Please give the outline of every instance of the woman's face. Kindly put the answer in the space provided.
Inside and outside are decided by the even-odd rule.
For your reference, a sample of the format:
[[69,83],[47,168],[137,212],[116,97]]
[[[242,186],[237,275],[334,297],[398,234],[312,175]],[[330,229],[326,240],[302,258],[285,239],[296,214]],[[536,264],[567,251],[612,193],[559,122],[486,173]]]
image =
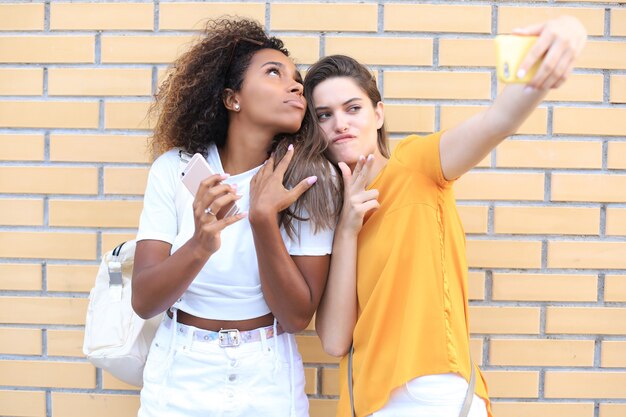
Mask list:
[[379,154],[377,143],[377,130],[382,127],[384,119],[383,105],[380,101],[374,108],[370,99],[354,80],[348,77],[335,77],[323,81],[314,88],[312,100],[318,123],[324,132],[329,143],[328,152],[329,158],[333,163],[344,162],[351,166],[356,163],[360,155]]
[[303,96],[302,79],[293,62],[281,52],[273,49],[262,49],[254,54],[245,73],[241,90],[234,94],[240,109],[240,116],[246,119],[253,124],[265,128],[274,134],[283,133],[294,133],[300,128],[306,109],[306,102]]

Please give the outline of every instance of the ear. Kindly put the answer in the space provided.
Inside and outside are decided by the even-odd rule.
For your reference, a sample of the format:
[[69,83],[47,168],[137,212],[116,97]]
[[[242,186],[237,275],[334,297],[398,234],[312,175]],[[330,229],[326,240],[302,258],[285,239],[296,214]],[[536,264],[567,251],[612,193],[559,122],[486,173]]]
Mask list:
[[379,129],[383,126],[384,120],[384,103],[381,101],[379,101],[376,106],[374,110],[375,111],[376,123],[377,129]]
[[223,103],[227,110],[232,111],[238,111],[239,107],[239,101],[236,93],[230,88],[226,88],[223,92],[222,97]]

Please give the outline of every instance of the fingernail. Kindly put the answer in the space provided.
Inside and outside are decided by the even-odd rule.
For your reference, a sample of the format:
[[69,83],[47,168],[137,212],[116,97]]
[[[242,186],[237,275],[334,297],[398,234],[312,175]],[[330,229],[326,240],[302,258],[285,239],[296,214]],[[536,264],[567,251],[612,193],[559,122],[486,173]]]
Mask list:
[[288,147],[289,152],[290,151],[293,150],[293,144],[290,144]]
[[307,182],[309,185],[313,185],[317,180],[317,176],[312,176],[307,179]]
[[519,78],[523,78],[526,74],[526,71],[522,69],[520,69],[517,73],[517,77]]
[[365,158],[362,154],[361,156],[360,154],[359,159],[361,161],[365,160]]
[[369,154],[367,158],[368,161],[370,161],[374,159],[374,155],[373,154]]
[[221,178],[225,179],[229,177],[231,175],[227,173],[223,173],[225,174],[221,174]]
[[524,92],[528,94],[533,92],[536,90],[531,86],[527,86],[524,88]]
[[235,191],[237,190],[237,184],[230,184],[231,188]]

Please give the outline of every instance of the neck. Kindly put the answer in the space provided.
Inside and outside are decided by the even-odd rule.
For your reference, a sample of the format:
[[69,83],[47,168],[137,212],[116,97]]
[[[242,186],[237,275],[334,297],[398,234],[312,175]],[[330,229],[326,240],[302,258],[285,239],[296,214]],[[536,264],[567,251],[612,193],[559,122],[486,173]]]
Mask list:
[[250,170],[262,164],[267,158],[273,137],[273,133],[265,131],[257,126],[252,127],[243,125],[242,123],[234,123],[230,122],[225,145],[219,149],[220,159],[225,172],[232,175],[236,175]]
[[388,159],[383,156],[377,149],[374,155],[374,162],[371,170],[368,175],[367,184],[371,184],[376,177],[382,170],[386,166]]

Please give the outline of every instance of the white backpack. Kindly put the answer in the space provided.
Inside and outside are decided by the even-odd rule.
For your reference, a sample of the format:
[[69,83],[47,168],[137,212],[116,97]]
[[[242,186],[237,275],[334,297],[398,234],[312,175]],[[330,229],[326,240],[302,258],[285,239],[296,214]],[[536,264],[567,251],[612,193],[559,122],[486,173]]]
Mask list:
[[[132,240],[123,243],[105,254],[102,258],[94,286],[90,293],[85,325],[85,331],[83,345],[83,353],[92,364],[107,371],[115,377],[125,382],[139,387],[143,386],[143,370],[151,344],[164,313],[147,320],[140,318],[133,310],[131,304],[131,282],[134,260],[136,241]],[[185,188],[179,184],[175,194],[178,227],[179,231],[185,205],[191,196]],[[181,173],[190,157],[181,151],[179,169]]]

